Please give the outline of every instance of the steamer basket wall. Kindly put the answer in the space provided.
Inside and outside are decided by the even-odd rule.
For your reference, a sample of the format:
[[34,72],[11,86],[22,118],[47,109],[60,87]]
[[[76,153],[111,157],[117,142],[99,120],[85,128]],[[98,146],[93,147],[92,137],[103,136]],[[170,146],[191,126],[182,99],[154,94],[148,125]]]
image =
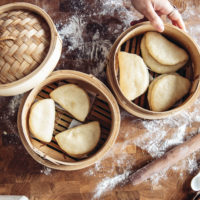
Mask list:
[[[103,157],[103,156],[111,147],[115,141],[119,131],[120,125],[120,114],[117,102],[106,86],[93,76],[70,70],[64,70],[55,72],[43,82],[26,95],[23,102],[21,103],[18,115],[18,127],[21,139],[26,149],[33,158],[38,162],[48,167],[63,170],[75,170],[87,167]],[[46,144],[33,137],[30,133],[28,123],[30,107],[36,100],[49,98],[49,93],[60,85],[66,84],[68,83],[72,83],[76,84],[85,90],[88,94],[92,94],[94,98],[89,114],[86,121],[99,121],[101,128],[101,136],[98,144],[94,151],[89,154],[87,158],[81,159],[76,159],[71,157],[62,151],[55,140],[55,135],[67,129],[74,118],[68,113],[56,106],[56,119],[54,132],[54,136],[51,142]]]

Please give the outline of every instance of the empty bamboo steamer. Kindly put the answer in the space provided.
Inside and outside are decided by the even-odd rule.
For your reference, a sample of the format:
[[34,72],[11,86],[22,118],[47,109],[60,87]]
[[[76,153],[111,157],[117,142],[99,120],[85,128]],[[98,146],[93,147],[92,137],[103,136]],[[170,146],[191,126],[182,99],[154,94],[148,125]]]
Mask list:
[[[30,92],[26,95],[21,103],[18,114],[18,130],[23,144],[28,152],[36,161],[48,167],[63,170],[75,170],[87,167],[103,157],[104,154],[111,148],[117,137],[120,126],[120,114],[118,105],[112,94],[104,84],[92,75],[88,75],[84,73],[71,70],[63,70],[61,71],[54,72],[48,78],[37,86]],[[41,99],[49,98],[49,93],[59,86],[68,83],[73,83],[79,86],[87,92],[92,97],[90,111],[84,123],[91,121],[99,121],[101,129],[101,134],[100,139],[95,149],[85,158],[80,159],[71,157],[66,153],[62,151],[55,140],[55,135],[67,129],[74,118],[66,111],[56,106],[56,117],[53,138],[50,143],[44,143],[33,137],[30,133],[28,123],[30,109],[33,103],[38,100]]]
[[[173,115],[185,109],[189,106],[196,100],[199,95],[200,91],[199,74],[200,76],[200,53],[199,48],[195,41],[186,33],[173,25],[165,24],[165,29],[162,34],[166,37],[171,41],[177,44],[188,52],[190,58],[188,62],[184,67],[176,72],[187,78],[192,82],[192,86],[188,95],[183,98],[170,109],[166,111],[160,112],[151,111],[148,104],[147,97],[147,92],[133,101],[129,101],[122,93],[119,86],[119,77],[118,54],[119,51],[123,51],[137,54],[141,56],[140,45],[141,39],[144,33],[150,31],[155,31],[154,27],[148,22],[144,22],[131,27],[128,29],[118,37],[111,49],[108,62],[107,71],[107,78],[110,85],[112,89],[119,104],[127,111],[133,115],[146,119],[158,119],[168,117]],[[151,76],[156,78],[159,74],[150,71]]]
[[62,42],[58,34],[53,22],[47,13],[39,7],[32,4],[19,2],[21,3],[13,3],[0,6],[0,96],[9,96],[23,93],[35,87],[40,82],[44,80],[53,70],[56,66],[61,54]]

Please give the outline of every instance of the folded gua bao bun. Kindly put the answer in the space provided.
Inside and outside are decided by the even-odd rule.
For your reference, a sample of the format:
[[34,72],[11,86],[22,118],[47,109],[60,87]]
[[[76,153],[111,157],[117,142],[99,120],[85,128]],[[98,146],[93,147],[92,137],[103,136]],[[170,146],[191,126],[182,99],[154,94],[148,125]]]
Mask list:
[[186,78],[183,77],[176,73],[172,73],[170,74],[165,74],[161,75],[153,80],[150,85],[149,87],[148,94],[147,98],[148,98],[149,105],[151,110],[159,112],[167,110],[188,93],[191,85],[190,81]]
[[29,127],[30,131],[33,135],[35,137],[40,140],[44,142],[50,142],[52,139],[54,127],[55,117],[55,104],[53,100],[51,99],[42,99],[44,100],[40,100],[33,104],[30,111],[29,122]]
[[186,51],[167,39],[159,33],[157,32],[147,32],[145,35],[145,43],[149,53],[155,60],[161,64],[166,65],[177,65],[178,63],[182,63],[186,62],[189,58],[189,57]]
[[128,53],[124,52],[119,52],[118,54],[119,66],[120,74],[119,78],[119,82],[120,88],[124,96],[129,100],[133,100],[135,99],[141,95],[147,90],[149,83],[149,73],[147,68],[141,57],[135,54]]
[[55,138],[62,150],[66,151],[65,152],[73,157],[78,158],[80,158],[84,156],[88,153],[92,151],[96,146],[100,138],[100,131],[101,133],[99,122],[97,121],[93,121],[95,122],[90,122],[86,124],[80,125],[76,127],[69,129],[60,133],[55,136]]
[[78,86],[74,84],[67,84],[57,88],[50,93],[50,97],[57,103],[62,107],[68,112],[73,115],[76,119],[80,121],[84,121],[87,116],[89,112],[90,106],[90,100],[88,95],[83,89]]
[[[188,59],[185,60],[181,62],[174,65],[165,65],[160,63],[155,59],[151,56],[146,46],[146,33],[143,37],[141,41],[141,50],[142,56],[144,60],[144,61],[149,68],[153,71],[157,73],[162,74],[166,73],[175,72],[182,67],[187,63]],[[158,50],[159,52],[159,49]]]

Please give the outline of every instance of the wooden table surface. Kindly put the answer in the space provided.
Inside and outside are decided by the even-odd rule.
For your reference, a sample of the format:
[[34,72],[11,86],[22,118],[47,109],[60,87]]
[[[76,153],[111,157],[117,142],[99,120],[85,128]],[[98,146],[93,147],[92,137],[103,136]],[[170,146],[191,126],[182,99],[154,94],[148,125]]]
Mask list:
[[[141,120],[128,114],[121,108],[122,118],[121,129],[116,143],[110,151],[100,162],[86,169],[70,172],[59,171],[48,169],[34,161],[24,148],[20,140],[16,125],[17,111],[22,95],[14,97],[0,97],[0,194],[15,195],[25,195],[32,200],[71,200],[92,199],[98,192],[96,189],[98,185],[108,177],[112,178],[126,170],[136,170],[152,159],[151,154],[135,145],[134,141],[141,137],[148,127],[143,124],[150,126],[153,122],[146,120]],[[142,16],[132,9],[126,10],[130,3],[126,0],[123,5],[121,0],[117,1],[105,0],[100,1],[96,0],[24,0],[37,5],[46,10],[53,20],[62,36],[63,42],[63,50],[61,58],[56,69],[74,69],[95,75],[107,84],[105,75],[106,57],[111,46],[119,34],[128,27],[131,20],[137,19]],[[105,199],[134,200],[138,199],[145,200],[149,199],[170,200],[191,199],[193,195],[189,185],[192,177],[197,171],[197,167],[189,173],[188,166],[182,162],[165,172],[164,178],[160,178],[157,183],[155,183],[157,176],[137,186],[133,186],[129,183],[125,185],[121,184],[114,188],[108,186],[99,199]],[[184,19],[190,35],[194,37],[197,42],[200,42],[200,27],[198,30],[198,24],[200,24],[200,1],[196,0],[185,1],[181,0],[172,1],[179,9],[183,13]],[[184,134],[195,134],[198,130],[200,122],[197,118],[200,112],[197,108],[200,104],[198,100],[186,113],[188,114],[196,112],[192,118],[197,117],[190,123],[186,124],[187,126],[184,130]],[[174,132],[179,131],[177,126],[170,128],[165,120],[155,122],[164,129],[170,129]],[[8,3],[15,2],[14,0],[1,0],[0,5]],[[183,119],[181,115],[177,115],[176,119],[178,123]],[[198,163],[198,155],[194,154],[195,158]],[[66,30],[67,37],[64,36]]]

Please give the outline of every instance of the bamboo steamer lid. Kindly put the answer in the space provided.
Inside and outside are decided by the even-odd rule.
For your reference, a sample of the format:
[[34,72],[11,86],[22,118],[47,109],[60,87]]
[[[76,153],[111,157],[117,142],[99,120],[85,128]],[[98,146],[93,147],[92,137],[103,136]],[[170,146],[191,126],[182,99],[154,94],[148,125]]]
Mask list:
[[[178,28],[174,26],[169,24],[165,24],[165,29],[162,34],[170,40],[185,49],[188,53],[190,58],[188,62],[185,67],[181,68],[177,73],[187,78],[191,81],[192,85],[189,94],[183,98],[169,110],[162,112],[155,112],[150,110],[148,105],[147,96],[147,92],[135,100],[130,102],[121,92],[118,79],[119,79],[118,52],[122,50],[131,53],[135,53],[141,56],[140,45],[141,39],[144,33],[150,31],[156,31],[152,25],[148,22],[142,22],[144,23],[137,24],[131,27],[121,34],[117,39],[111,49],[108,62],[107,69],[107,78],[110,85],[113,91],[118,102],[125,110],[131,114],[141,118],[148,119],[159,119],[169,117],[178,113],[190,106],[196,100],[200,93],[200,82],[199,78],[200,74],[200,51],[198,46],[194,40],[186,33]],[[150,71],[151,76],[156,78],[159,74]]]
[[10,96],[23,93],[35,87],[40,82],[44,80],[53,70],[56,66],[61,54],[62,42],[59,36],[52,20],[46,12],[37,6],[27,3],[11,3],[0,7],[0,96]]
[[[75,170],[84,168],[90,166],[103,157],[106,152],[112,147],[118,135],[120,127],[120,113],[118,105],[112,94],[104,84],[92,75],[89,75],[84,73],[71,70],[60,70],[55,72],[54,72],[45,80],[24,96],[18,112],[18,129],[20,137],[24,146],[30,155],[38,162],[50,168],[69,171],[70,170]],[[67,129],[70,125],[74,117],[65,111],[56,106],[56,119],[55,121],[53,138],[50,143],[45,143],[32,136],[29,130],[28,122],[30,109],[34,102],[41,99],[50,98],[49,93],[59,86],[67,83],[72,83],[77,85],[86,91],[92,97],[90,100],[90,111],[84,123],[91,121],[99,121],[101,129],[101,134],[100,139],[95,149],[84,158],[78,159],[79,158],[74,158],[62,151],[55,140],[55,135]]]

